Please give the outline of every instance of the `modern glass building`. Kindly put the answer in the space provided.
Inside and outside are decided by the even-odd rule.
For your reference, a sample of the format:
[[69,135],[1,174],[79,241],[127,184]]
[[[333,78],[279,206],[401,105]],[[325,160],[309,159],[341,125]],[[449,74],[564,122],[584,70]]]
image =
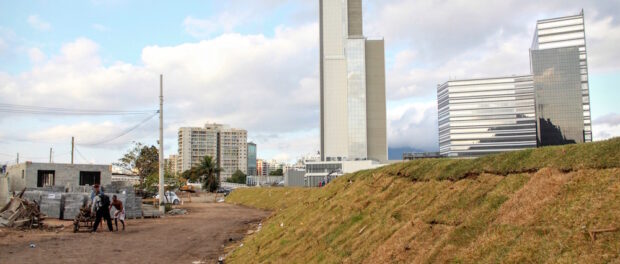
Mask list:
[[320,0],[320,81],[321,111],[321,153],[323,161],[366,160],[387,161],[385,82],[384,40],[369,40],[363,36],[362,9],[362,0]]
[[439,119],[438,123],[440,152],[442,156],[468,157],[541,146],[588,142],[592,141],[587,59],[583,10],[579,15],[543,20],[538,21],[532,46],[530,50],[531,75],[496,78],[450,81],[438,86],[437,94]]
[[248,142],[247,145],[247,175],[252,176],[257,176],[257,146],[256,144],[252,142]]
[[538,145],[543,146],[588,142],[592,141],[592,136],[590,108],[587,55],[585,33],[584,15],[582,11],[579,15],[543,20],[538,21],[532,47],[530,51],[531,57],[531,69],[534,79],[537,123],[538,129],[537,133]]
[[440,152],[442,156],[459,157],[472,157],[495,153],[536,147],[536,126],[534,104],[534,93],[532,76],[512,76],[511,77],[449,81],[439,86],[437,90],[438,102],[438,119]]

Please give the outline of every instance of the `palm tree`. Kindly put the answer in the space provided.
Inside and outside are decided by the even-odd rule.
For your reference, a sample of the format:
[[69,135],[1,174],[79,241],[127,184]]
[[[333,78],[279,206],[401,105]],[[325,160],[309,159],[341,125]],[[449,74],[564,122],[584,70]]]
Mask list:
[[200,179],[203,184],[203,189],[210,192],[214,192],[218,189],[220,184],[219,180],[218,173],[222,171],[222,170],[217,164],[211,156],[205,156],[201,162],[201,163],[191,169],[191,174]]

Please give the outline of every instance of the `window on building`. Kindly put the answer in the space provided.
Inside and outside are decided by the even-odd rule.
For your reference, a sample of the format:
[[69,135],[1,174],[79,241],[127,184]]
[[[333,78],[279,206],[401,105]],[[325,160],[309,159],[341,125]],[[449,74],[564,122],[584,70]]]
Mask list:
[[89,185],[91,186],[95,184],[101,184],[101,172],[97,171],[96,172],[80,171],[79,185]]
[[38,171],[37,172],[37,187],[54,186],[55,182],[55,171],[51,170],[40,170]]

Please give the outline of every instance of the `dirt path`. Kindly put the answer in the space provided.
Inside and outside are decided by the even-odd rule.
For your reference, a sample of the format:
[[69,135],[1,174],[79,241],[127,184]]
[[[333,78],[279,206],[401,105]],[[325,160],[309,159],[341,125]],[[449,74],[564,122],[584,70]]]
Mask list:
[[[26,232],[0,229],[0,263],[84,263],[94,261],[100,263],[201,263],[214,263],[220,255],[224,253],[224,246],[243,238],[247,231],[271,213],[265,211],[221,203],[191,203],[182,207],[189,210],[189,215],[168,217],[161,219],[128,220],[126,232],[108,232],[106,227],[95,234],[81,233],[74,234],[70,228],[71,222],[62,222],[67,227],[60,232],[30,231]],[[36,244],[34,248],[29,247],[31,243]]]

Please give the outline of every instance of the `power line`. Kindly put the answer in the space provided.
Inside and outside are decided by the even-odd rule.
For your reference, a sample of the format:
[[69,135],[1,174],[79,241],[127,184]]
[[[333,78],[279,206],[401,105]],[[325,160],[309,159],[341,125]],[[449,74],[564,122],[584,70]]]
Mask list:
[[141,121],[141,122],[127,129],[123,130],[120,134],[104,139],[100,141],[91,143],[80,144],[78,145],[87,146],[95,146],[105,144],[117,139],[128,134],[134,130],[138,128],[150,120],[154,117],[160,112],[158,110],[157,112]]
[[0,112],[4,113],[23,114],[57,115],[85,115],[96,116],[131,115],[139,115],[150,114],[156,112],[156,110],[143,110],[125,111],[107,110],[85,109],[79,109],[63,108],[55,107],[33,106],[0,103]]
[[87,163],[91,162],[80,152],[78,148],[75,148],[76,151],[83,160]]

